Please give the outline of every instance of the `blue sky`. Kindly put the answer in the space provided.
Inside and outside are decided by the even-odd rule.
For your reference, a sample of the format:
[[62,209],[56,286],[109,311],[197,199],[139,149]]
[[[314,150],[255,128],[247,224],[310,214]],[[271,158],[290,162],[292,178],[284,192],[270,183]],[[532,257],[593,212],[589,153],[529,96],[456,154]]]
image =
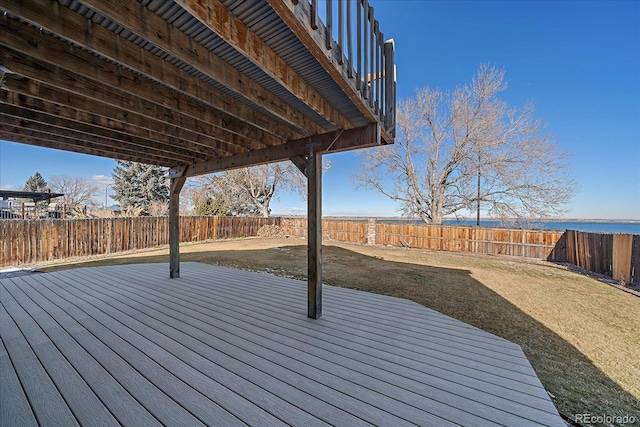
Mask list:
[[[565,218],[640,219],[640,1],[436,1],[370,0],[385,37],[395,39],[399,98],[411,97],[415,88],[427,86],[449,90],[469,82],[482,63],[490,63],[505,69],[509,87],[502,97],[512,106],[520,107],[529,100],[536,105],[536,117],[542,119],[553,134],[561,150],[571,152],[571,170],[580,187]],[[64,174],[83,177],[96,181],[102,188],[102,200],[115,163],[111,160],[0,141],[0,189],[20,189],[29,176],[38,171],[45,177]],[[379,194],[356,188],[350,176],[360,163],[360,157],[350,152],[326,156],[332,163],[324,178],[323,214],[328,215],[398,216],[394,203]],[[272,205],[273,214],[300,214],[306,212],[306,204],[295,195],[284,193]]]

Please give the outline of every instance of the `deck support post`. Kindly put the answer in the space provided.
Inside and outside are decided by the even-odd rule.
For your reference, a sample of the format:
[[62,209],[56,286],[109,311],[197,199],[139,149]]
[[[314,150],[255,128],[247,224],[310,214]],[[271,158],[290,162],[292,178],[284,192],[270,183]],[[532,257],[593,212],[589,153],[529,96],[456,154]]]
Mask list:
[[314,147],[311,147],[307,161],[307,166],[306,173],[308,181],[308,213],[307,217],[308,227],[308,317],[314,319],[320,319],[322,312],[322,207],[322,192],[321,188],[322,184],[322,155],[316,151]]
[[170,195],[169,218],[169,235],[170,257],[170,278],[176,278],[180,277],[180,261],[179,242],[180,238],[179,215],[179,200],[180,192],[186,180],[186,177],[181,176],[170,179]]

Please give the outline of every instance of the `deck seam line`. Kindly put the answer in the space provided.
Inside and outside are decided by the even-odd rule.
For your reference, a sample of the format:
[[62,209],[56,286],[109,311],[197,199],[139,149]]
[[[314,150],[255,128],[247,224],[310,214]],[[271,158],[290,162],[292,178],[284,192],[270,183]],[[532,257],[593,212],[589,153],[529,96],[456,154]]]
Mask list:
[[[533,409],[539,410],[539,408],[535,408]],[[481,404],[483,403],[479,402],[477,402]],[[482,405],[487,405],[485,404],[484,404]],[[496,409],[497,409],[497,408],[496,407]]]

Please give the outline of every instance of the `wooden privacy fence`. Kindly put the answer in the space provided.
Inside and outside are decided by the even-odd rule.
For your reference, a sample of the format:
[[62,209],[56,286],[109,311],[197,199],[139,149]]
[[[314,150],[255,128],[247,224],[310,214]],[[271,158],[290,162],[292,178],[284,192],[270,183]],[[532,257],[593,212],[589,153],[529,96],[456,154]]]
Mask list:
[[[78,257],[109,254],[138,249],[145,249],[168,244],[169,235],[168,217],[142,217],[124,218],[106,218],[59,220],[8,220],[0,221],[0,266],[28,264],[45,261]],[[180,242],[204,241],[214,239],[255,236],[262,225],[278,224],[278,218],[212,217],[180,217],[181,225]]]
[[640,235],[632,234],[592,233],[572,230],[567,230],[564,238],[566,261],[570,263],[590,271],[611,277],[616,280],[620,280],[633,285],[633,287],[640,290]]
[[385,222],[378,222],[376,226],[376,243],[385,245],[400,246],[423,249],[470,252],[497,255],[506,255],[532,258],[547,259],[551,256],[562,256],[556,244],[564,232],[557,230],[538,230],[435,225]]
[[[324,240],[333,240],[364,244],[368,243],[367,238],[367,221],[346,219],[323,219],[322,224],[322,234]],[[307,237],[307,222],[305,218],[281,217],[279,223],[286,235],[298,237]]]
[[[602,274],[640,287],[640,235],[596,233],[572,231],[519,229],[420,224],[404,222],[377,221],[373,219],[328,219],[323,219],[323,239],[365,244],[400,246],[422,249],[456,251],[524,257],[571,263],[587,270]],[[0,266],[17,265],[84,256],[109,254],[137,249],[144,249],[168,244],[168,217],[139,217],[133,218],[78,219],[66,220],[0,220]],[[181,218],[180,242],[189,242],[255,236],[263,225],[279,225],[288,236],[307,237],[307,223],[304,217],[261,218],[251,217],[209,217],[190,216]]]
[[[556,245],[565,232],[560,230],[539,230],[473,227],[419,224],[403,222],[389,222],[372,219],[363,220],[325,219],[323,223],[323,238],[327,240],[336,240],[367,244],[375,244],[437,250],[460,251],[499,255],[506,255],[546,259],[563,259],[565,249]],[[306,218],[281,218],[280,224],[285,233],[293,236],[306,237]]]

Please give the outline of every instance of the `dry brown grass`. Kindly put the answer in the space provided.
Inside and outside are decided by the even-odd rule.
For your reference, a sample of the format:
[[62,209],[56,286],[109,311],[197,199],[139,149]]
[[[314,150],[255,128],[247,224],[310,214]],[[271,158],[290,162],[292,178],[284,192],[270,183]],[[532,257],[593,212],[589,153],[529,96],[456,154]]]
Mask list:
[[[614,288],[608,285],[545,262],[528,262],[518,259],[382,247],[362,246],[328,241],[323,250],[323,281],[329,284],[410,299],[460,320],[520,344],[545,387],[554,397],[554,402],[561,412],[568,415],[581,413],[635,416],[640,424],[640,298]],[[302,239],[284,239],[252,238],[182,246],[182,260],[211,263],[305,279],[306,275],[306,245]],[[48,271],[61,268],[122,263],[168,262],[167,249],[47,268]]]

